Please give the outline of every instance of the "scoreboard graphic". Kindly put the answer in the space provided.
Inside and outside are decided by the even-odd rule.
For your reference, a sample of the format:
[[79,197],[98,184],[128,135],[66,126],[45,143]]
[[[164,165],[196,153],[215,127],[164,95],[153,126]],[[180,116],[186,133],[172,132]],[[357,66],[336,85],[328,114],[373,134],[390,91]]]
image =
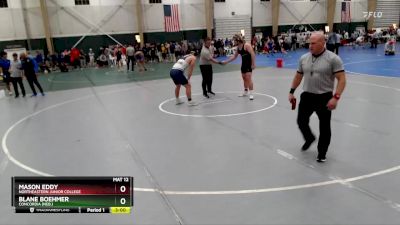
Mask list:
[[101,213],[124,214],[130,214],[134,203],[134,177],[124,176],[118,177],[12,177],[12,205],[15,209],[15,213]]

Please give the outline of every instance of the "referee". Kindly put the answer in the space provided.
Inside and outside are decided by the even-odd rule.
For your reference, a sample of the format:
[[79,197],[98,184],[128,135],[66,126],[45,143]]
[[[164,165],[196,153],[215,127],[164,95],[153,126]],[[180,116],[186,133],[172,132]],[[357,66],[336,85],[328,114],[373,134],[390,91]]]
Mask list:
[[202,84],[203,96],[207,98],[209,98],[208,94],[215,95],[215,94],[212,90],[213,73],[213,69],[211,63],[212,62],[217,64],[221,62],[214,59],[213,56],[213,51],[212,53],[210,49],[211,43],[211,38],[207,37],[204,41],[204,42],[200,55],[200,59],[199,63],[202,76]]
[[[310,52],[305,54],[300,58],[297,72],[293,80],[289,96],[290,103],[295,99],[294,94],[295,90],[300,84],[304,77],[303,91],[305,91],[301,94],[298,112],[297,122],[300,130],[305,140],[302,150],[307,150],[316,139],[309,126],[309,118],[315,111],[320,121],[319,125],[320,133],[318,144],[318,153],[317,162],[325,162],[327,153],[331,138],[331,113],[336,107],[346,84],[346,79],[344,71],[343,63],[339,56],[330,51],[326,51],[325,46],[325,39],[323,33],[313,33],[310,39]],[[335,93],[334,91],[335,77],[338,81]]]

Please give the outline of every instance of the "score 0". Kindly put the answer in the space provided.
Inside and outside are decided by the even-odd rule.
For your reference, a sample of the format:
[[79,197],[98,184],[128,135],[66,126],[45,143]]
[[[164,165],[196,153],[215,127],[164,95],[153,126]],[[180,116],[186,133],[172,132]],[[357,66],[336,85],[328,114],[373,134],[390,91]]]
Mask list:
[[[127,195],[128,197],[130,193],[129,186],[127,188],[127,185],[123,184],[118,184],[116,188],[117,194],[122,194],[122,196],[118,197],[117,196],[117,201],[121,206],[125,206],[130,203],[128,202],[127,201]],[[129,198],[128,199],[129,201]]]
[[134,188],[130,186],[133,185],[131,177],[113,177],[113,181],[115,184],[115,194],[119,195],[121,196],[116,196],[116,201],[117,205],[123,207],[131,204],[131,199],[130,194],[131,196],[131,190]]
[[130,193],[130,179],[127,177],[113,177],[113,182],[118,182],[118,184],[115,184],[116,192],[116,194],[125,194],[129,195]]

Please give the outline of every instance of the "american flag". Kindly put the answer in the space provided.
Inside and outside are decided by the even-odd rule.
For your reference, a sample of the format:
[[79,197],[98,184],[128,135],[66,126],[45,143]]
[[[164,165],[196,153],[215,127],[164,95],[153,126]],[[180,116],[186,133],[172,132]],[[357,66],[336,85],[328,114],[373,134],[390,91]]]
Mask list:
[[164,18],[165,28],[165,32],[179,32],[180,30],[179,15],[178,4],[174,4],[172,5],[164,5]]
[[350,7],[350,2],[342,2],[341,13],[341,22],[344,23],[349,23],[351,22]]

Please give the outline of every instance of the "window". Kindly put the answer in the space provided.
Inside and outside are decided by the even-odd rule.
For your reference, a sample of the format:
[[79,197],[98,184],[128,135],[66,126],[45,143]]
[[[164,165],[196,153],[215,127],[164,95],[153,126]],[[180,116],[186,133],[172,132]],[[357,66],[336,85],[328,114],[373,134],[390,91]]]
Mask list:
[[89,0],[75,0],[75,5],[90,5],[90,4]]
[[215,2],[225,3],[224,2],[226,1],[224,0],[215,0]]
[[151,4],[162,3],[162,0],[149,0],[150,5]]
[[0,0],[0,8],[8,8],[8,4],[7,0]]

